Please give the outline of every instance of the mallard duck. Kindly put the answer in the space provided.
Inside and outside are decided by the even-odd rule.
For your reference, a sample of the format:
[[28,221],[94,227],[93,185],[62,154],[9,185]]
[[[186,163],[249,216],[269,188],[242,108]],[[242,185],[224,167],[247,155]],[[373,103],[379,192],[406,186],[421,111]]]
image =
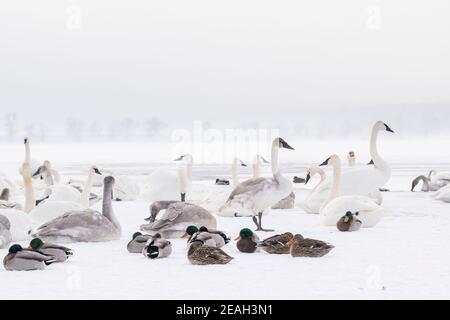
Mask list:
[[348,232],[357,231],[361,228],[362,224],[362,222],[358,219],[356,217],[360,213],[356,212],[354,215],[352,212],[348,211],[345,215],[338,220],[337,225],[338,230],[344,232]]
[[187,255],[190,262],[195,265],[203,265],[224,264],[228,264],[233,258],[226,253],[222,250],[218,248],[204,245],[203,241],[197,239],[192,242],[189,247]]
[[9,219],[5,216],[0,214],[0,249],[6,248],[11,242],[12,240],[12,236],[10,231],[11,225]]
[[294,238],[293,234],[289,232],[280,235],[276,235],[266,239],[261,242],[258,243],[258,247],[259,247],[265,251],[270,254],[289,254],[289,247],[288,242]]
[[257,251],[258,249],[257,245],[259,241],[260,241],[258,236],[251,230],[247,228],[241,230],[239,236],[234,240],[237,240],[236,246],[240,252],[247,253],[253,253]]
[[289,251],[292,257],[321,257],[327,255],[334,247],[334,246],[322,241],[313,239],[308,239],[299,234],[296,234],[293,239],[288,242],[288,246],[291,247]]
[[172,247],[171,242],[167,240],[160,237],[157,238],[148,240],[144,247],[143,251],[142,249],[142,254],[146,257],[150,259],[165,258],[169,256],[172,252]]
[[49,265],[57,261],[54,257],[46,255],[37,251],[23,249],[20,245],[14,244],[9,248],[9,252],[3,260],[4,268],[9,271],[25,271],[40,270],[45,269]]
[[[160,233],[165,239],[180,238],[185,234],[186,226],[193,225],[205,226],[213,229],[217,226],[216,218],[207,210],[199,206],[189,203],[177,201],[158,201],[153,203],[150,207],[151,216],[145,220],[150,222],[147,224],[141,225],[140,230],[149,234]],[[160,211],[165,210],[165,211],[157,221],[156,218]]]
[[62,246],[54,244],[49,243],[45,243],[39,238],[35,238],[30,241],[29,249],[32,249],[33,251],[37,251],[46,255],[53,256],[56,260],[56,262],[62,262],[66,261],[69,257],[73,255],[73,253],[72,249]]
[[146,244],[149,240],[153,240],[157,238],[161,238],[161,234],[158,233],[154,235],[145,235],[139,232],[135,232],[132,237],[132,240],[128,243],[127,248],[128,252],[131,253],[142,253],[143,250]]
[[214,247],[220,248],[224,246],[230,242],[230,238],[228,238],[224,232],[216,230],[212,230],[207,228],[203,226],[199,229],[196,228],[196,226],[191,226],[187,228],[185,236],[189,235],[190,237],[187,243],[191,243],[193,240],[198,239],[204,241],[205,245],[216,246]]

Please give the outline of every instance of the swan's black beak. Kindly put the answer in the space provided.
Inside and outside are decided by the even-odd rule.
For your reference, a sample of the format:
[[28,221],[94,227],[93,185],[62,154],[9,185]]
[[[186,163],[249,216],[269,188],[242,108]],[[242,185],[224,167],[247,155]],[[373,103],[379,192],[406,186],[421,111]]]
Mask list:
[[172,161],[179,161],[183,160],[184,156],[183,155],[181,156],[178,158],[177,158],[174,160]]
[[241,163],[241,166],[246,167],[248,166],[244,163]]
[[294,148],[289,145],[286,141],[281,138],[280,139],[280,143],[282,148],[293,150],[295,150]]
[[311,176],[309,172],[306,177],[305,184],[305,185],[310,181],[311,177]]
[[393,133],[396,133],[386,124],[385,123],[386,131]]
[[373,159],[368,163],[366,164],[368,165],[374,165],[374,163]]
[[185,202],[186,193],[182,193],[180,194],[181,196],[181,202]]
[[265,159],[266,158],[261,157],[263,163],[268,164],[270,164],[270,162]]
[[102,174],[99,169],[95,167],[94,169],[94,173],[99,175],[103,175]]
[[43,167],[44,166],[40,166],[36,172],[32,175],[33,178],[36,177],[41,174]]
[[27,144],[28,142],[28,138],[24,138],[24,144]]
[[331,157],[327,159],[321,164],[318,166],[327,166],[328,165],[331,158]]

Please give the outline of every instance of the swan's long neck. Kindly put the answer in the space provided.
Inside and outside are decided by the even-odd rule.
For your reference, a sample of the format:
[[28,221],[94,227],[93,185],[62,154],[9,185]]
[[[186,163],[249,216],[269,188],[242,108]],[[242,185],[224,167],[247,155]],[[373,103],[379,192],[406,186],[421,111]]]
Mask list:
[[190,182],[188,171],[189,173],[189,169],[187,167],[183,166],[179,166],[178,171],[180,194],[185,196],[187,191],[189,180]]
[[370,153],[375,167],[379,169],[389,168],[389,166],[387,162],[382,159],[378,152],[377,141],[378,143],[378,134],[380,130],[376,127],[374,127],[372,131],[371,137],[370,148]]
[[329,204],[330,202],[339,196],[339,192],[341,176],[341,165],[340,160],[338,161],[333,166],[333,182],[328,199],[323,204],[322,208]]
[[31,163],[31,152],[30,147],[28,139],[27,142],[25,144],[25,162],[29,164]]
[[36,205],[36,201],[33,187],[31,177],[24,174],[23,178],[25,193],[25,206],[24,210],[26,213],[30,213],[34,208]]
[[323,170],[319,170],[318,172],[320,176],[320,180],[317,184],[313,189],[312,192],[316,191],[323,182],[325,179],[326,178],[325,173]]
[[277,142],[275,140],[272,146],[271,157],[271,163],[272,173],[276,181],[279,182],[279,176],[281,175],[279,171],[279,162],[278,164],[279,158],[279,147]]
[[115,227],[121,230],[121,228],[120,224],[116,218],[113,210],[112,201],[112,194],[113,184],[105,184],[104,188],[103,197],[102,214],[109,220],[113,223]]
[[52,174],[50,169],[46,169],[48,170],[45,170],[45,176],[44,174],[45,181],[48,187],[49,186],[53,186],[54,184],[54,182]]
[[60,175],[58,171],[54,169],[51,169],[51,172],[53,176],[56,183],[60,183]]
[[93,170],[90,170],[86,182],[85,182],[83,190],[81,194],[81,199],[82,203],[88,207],[89,207],[89,201],[90,195],[94,180],[94,174]]
[[252,165],[253,169],[253,178],[259,178],[260,176],[260,163],[259,158],[260,157],[256,156]]
[[238,162],[235,160],[234,160],[231,166],[232,183],[233,187],[236,187],[240,183],[239,179],[238,170]]

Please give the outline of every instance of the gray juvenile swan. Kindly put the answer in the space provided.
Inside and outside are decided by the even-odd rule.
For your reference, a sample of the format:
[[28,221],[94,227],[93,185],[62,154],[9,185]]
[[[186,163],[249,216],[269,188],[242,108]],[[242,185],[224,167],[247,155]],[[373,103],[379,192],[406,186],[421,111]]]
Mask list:
[[81,211],[71,211],[64,214],[39,227],[37,231],[33,236],[40,238],[45,241],[62,242],[96,242],[118,240],[121,236],[121,227],[114,214],[112,206],[112,191],[115,180],[111,175],[104,179],[103,206],[102,213],[89,209]]
[[[159,233],[165,238],[179,238],[184,235],[187,227],[191,225],[204,226],[207,228],[215,229],[217,225],[216,218],[207,210],[199,206],[185,202],[175,201],[158,201],[153,203],[150,207],[151,216],[145,220],[150,222],[140,226],[141,231],[152,234]],[[156,217],[161,210],[166,210],[157,221]]]

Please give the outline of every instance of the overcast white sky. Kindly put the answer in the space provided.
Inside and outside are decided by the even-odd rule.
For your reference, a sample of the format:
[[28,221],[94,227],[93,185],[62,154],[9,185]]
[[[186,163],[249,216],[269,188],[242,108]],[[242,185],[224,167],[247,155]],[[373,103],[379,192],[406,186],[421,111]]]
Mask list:
[[[298,117],[316,107],[338,108],[344,106],[366,107],[368,112],[378,105],[450,103],[450,0],[385,0],[309,1],[287,0],[221,0],[122,1],[114,0],[24,0],[20,1],[1,1],[0,10],[0,114],[16,110],[23,121],[47,118],[56,123],[67,116],[88,118],[118,119],[126,115],[137,119],[156,115],[169,122],[178,123],[196,119],[208,119],[227,122],[236,118],[257,121],[267,119],[283,121]],[[442,116],[450,118],[450,112],[444,108]]]

